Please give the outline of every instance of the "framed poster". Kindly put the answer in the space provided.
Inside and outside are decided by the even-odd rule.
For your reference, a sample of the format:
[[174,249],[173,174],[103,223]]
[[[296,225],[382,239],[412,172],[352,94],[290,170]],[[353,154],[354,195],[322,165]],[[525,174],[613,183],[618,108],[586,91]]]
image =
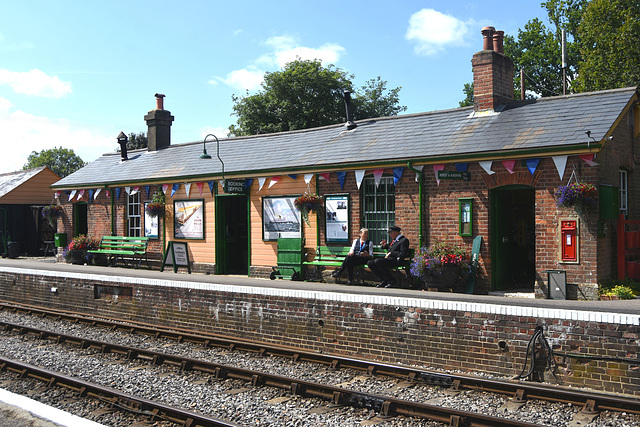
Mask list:
[[198,200],[178,200],[174,201],[174,237],[178,239],[204,239],[204,199]]
[[159,239],[159,216],[151,216],[147,211],[147,206],[152,202],[144,202],[144,236],[148,237],[151,239]]
[[262,202],[263,230],[263,241],[272,241],[276,240],[280,237],[287,238],[301,238],[301,215],[294,205],[295,196],[279,196],[275,197],[263,197]]
[[325,198],[325,239],[327,243],[334,242],[344,242],[348,243],[350,234],[349,225],[349,216],[350,212],[349,195],[327,195]]

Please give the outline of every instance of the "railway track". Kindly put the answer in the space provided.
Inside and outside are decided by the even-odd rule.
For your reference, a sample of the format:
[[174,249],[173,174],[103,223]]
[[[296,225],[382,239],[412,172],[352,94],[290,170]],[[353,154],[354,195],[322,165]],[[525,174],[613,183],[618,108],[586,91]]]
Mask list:
[[[305,352],[299,350],[221,337],[198,334],[192,331],[180,331],[154,328],[150,325],[124,323],[107,319],[96,319],[28,307],[4,304],[0,305],[2,309],[43,317],[66,320],[88,325],[139,333],[200,344],[204,346],[246,351],[257,355],[286,357],[294,361],[305,361],[322,364],[332,368],[349,368],[372,375],[387,376],[403,380],[406,385],[423,384],[446,387],[450,393],[457,393],[463,390],[474,390],[497,393],[510,396],[512,404],[521,405],[528,399],[539,399],[576,405],[582,408],[580,415],[583,420],[593,419],[600,410],[623,411],[640,415],[640,402],[636,399],[621,396],[573,390],[560,387],[514,381],[500,381],[461,375],[446,374],[401,366],[374,363],[370,361]],[[242,380],[254,386],[267,386],[280,388],[294,395],[311,396],[323,399],[335,405],[349,405],[373,409],[383,416],[402,415],[429,419],[452,425],[534,425],[431,405],[404,401],[386,396],[357,392],[338,387],[328,386],[307,381],[198,360],[190,359],[163,353],[55,333],[0,321],[0,326],[6,331],[35,335],[45,340],[74,344],[81,348],[93,348],[100,351],[119,354],[130,360],[137,359],[156,365],[165,364],[175,366],[182,370],[192,370],[208,374],[218,379],[231,378]]]

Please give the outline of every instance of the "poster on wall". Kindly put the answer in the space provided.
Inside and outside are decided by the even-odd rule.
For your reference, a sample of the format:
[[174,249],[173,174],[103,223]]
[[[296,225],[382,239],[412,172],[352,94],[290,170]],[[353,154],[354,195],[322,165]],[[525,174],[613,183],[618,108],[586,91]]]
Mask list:
[[174,203],[174,237],[181,239],[204,239],[204,200],[176,200]]
[[294,205],[295,196],[289,197],[263,197],[262,201],[263,223],[263,240],[268,241],[276,240],[280,237],[285,238],[301,238],[301,215]]
[[148,237],[151,239],[159,239],[159,216],[151,216],[147,211],[147,207],[150,202],[144,202],[144,236]]
[[329,195],[325,197],[325,225],[326,235],[325,239],[327,243],[332,242],[349,242],[349,237],[350,233],[349,226],[349,195]]

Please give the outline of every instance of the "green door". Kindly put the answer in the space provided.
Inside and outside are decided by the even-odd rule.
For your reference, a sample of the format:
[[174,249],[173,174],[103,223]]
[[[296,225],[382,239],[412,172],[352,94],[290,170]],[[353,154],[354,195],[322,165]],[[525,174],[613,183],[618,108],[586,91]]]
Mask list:
[[88,206],[86,202],[81,202],[74,204],[73,209],[74,232],[74,236],[83,235],[88,235]]
[[535,195],[533,187],[521,186],[506,186],[492,190],[490,195],[491,199],[491,274],[492,290],[506,290],[510,289],[533,290],[535,278]]
[[215,206],[215,231],[216,235],[215,246],[216,274],[238,274],[249,275],[249,242],[248,199],[246,195],[217,195]]

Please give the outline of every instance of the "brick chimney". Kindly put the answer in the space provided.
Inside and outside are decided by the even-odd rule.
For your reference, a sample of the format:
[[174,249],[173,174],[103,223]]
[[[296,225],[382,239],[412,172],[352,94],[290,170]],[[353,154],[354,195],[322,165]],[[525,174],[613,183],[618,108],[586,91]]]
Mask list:
[[165,95],[156,93],[156,109],[149,111],[147,115],[144,118],[148,127],[147,139],[148,137],[148,151],[156,151],[170,146],[171,138],[171,132],[170,128],[174,119],[170,112],[171,111],[164,110],[163,101]]
[[474,81],[474,111],[494,111],[501,105],[513,100],[514,65],[512,60],[503,54],[503,31],[496,31],[494,27],[484,27],[481,32],[483,36],[483,50],[474,54],[472,62]]

